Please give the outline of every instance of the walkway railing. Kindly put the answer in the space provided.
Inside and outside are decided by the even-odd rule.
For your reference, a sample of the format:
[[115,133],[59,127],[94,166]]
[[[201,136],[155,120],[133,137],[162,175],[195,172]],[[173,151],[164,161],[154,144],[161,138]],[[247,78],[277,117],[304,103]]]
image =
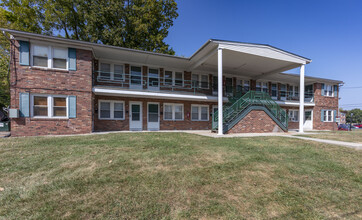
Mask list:
[[[240,114],[250,106],[262,106],[269,110],[272,115],[286,128],[288,127],[288,117],[286,111],[279,106],[268,94],[264,92],[254,91],[249,91],[244,95],[229,106],[224,106],[223,111],[223,123],[226,124],[230,123],[237,118],[238,115]],[[218,111],[216,111],[213,116],[212,127],[214,130],[218,128]]]

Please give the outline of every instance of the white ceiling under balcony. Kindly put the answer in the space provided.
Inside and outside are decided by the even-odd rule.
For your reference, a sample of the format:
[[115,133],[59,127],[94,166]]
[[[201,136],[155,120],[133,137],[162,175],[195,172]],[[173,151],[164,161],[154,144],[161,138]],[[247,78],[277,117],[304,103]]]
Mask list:
[[269,75],[289,70],[311,62],[311,60],[268,45],[254,44],[234,42],[215,40],[210,40],[193,55],[190,59],[190,68],[194,71],[198,71],[217,72],[218,54],[217,52],[218,48],[222,48],[223,72],[231,74],[249,76],[253,78],[263,78]]

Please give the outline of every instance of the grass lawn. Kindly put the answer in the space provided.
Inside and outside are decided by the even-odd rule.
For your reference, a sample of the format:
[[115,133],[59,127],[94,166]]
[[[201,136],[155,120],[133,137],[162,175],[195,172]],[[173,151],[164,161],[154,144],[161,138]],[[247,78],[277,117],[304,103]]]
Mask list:
[[318,134],[309,134],[307,133],[299,136],[325,139],[350,142],[362,143],[362,129],[355,130],[349,131],[340,131],[322,132],[318,132]]
[[190,219],[291,218],[301,218],[310,219],[333,218],[361,219],[362,189],[362,151],[290,138],[276,137],[244,138],[212,138],[182,133],[126,133],[118,134],[66,137],[10,138],[0,140],[0,188],[0,219],[87,219],[91,218],[124,219]]

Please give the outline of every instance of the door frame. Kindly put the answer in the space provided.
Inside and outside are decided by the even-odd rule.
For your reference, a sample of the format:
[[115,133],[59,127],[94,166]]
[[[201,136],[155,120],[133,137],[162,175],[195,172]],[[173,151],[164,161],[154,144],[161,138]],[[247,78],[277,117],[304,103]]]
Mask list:
[[[311,108],[310,110],[308,109],[306,110],[304,110],[304,117],[303,128],[309,130],[313,130],[313,111]],[[305,128],[304,125],[306,120],[305,116],[305,112],[306,112],[309,111],[311,112],[311,128]]]
[[[156,130],[160,130],[160,103],[158,102],[147,102],[147,130],[151,131],[150,130],[149,125],[149,120],[148,122],[149,116],[149,104],[157,104],[158,106],[158,128]],[[152,129],[153,132],[155,129]],[[154,121],[153,123],[155,123]]]
[[138,101],[130,101],[129,104],[129,130],[131,131],[138,130],[136,129],[132,130],[131,126],[132,120],[132,104],[139,104],[140,106],[140,116],[141,126],[140,130],[143,130],[143,113],[142,102]]

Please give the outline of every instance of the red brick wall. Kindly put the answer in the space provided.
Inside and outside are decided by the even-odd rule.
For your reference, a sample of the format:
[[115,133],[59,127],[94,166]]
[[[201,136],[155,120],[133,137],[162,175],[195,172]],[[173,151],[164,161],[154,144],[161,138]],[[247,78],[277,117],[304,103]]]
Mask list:
[[[18,48],[11,47],[15,53],[12,59],[10,79],[11,83],[10,89],[11,95],[11,101],[10,108],[14,108],[19,109],[19,92],[27,92],[31,94],[67,95],[75,95],[77,98],[77,117],[73,119],[45,119],[25,118],[11,119],[11,136],[23,136],[44,135],[88,133],[92,131],[92,69],[92,55],[91,51],[77,49],[77,71],[55,70],[49,70],[27,66],[23,66],[19,65],[19,53]],[[14,43],[18,46],[18,41]]]
[[228,134],[233,133],[256,133],[277,132],[284,132],[264,111],[260,110],[253,110],[241,120],[232,128],[227,132]]
[[[215,102],[197,102],[191,101],[169,100],[138,98],[123,97],[105,96],[95,96],[94,131],[114,131],[129,130],[129,101],[138,101],[142,103],[143,130],[147,130],[147,102],[158,102],[160,105],[160,130],[210,130],[212,117],[211,116],[212,110],[212,106],[218,104]],[[98,100],[114,100],[125,101],[125,120],[102,120],[98,119],[98,113],[99,109],[98,104]],[[184,103],[184,120],[180,121],[167,121],[163,120],[163,103]],[[205,105],[209,105],[209,121],[191,121],[191,104]]]
[[338,93],[336,97],[321,96],[321,90],[322,86],[321,83],[315,83],[314,86],[314,99],[315,105],[313,115],[313,129],[320,130],[337,130],[338,127],[336,122],[322,122],[321,119],[321,111],[324,110],[336,110],[338,114]]

